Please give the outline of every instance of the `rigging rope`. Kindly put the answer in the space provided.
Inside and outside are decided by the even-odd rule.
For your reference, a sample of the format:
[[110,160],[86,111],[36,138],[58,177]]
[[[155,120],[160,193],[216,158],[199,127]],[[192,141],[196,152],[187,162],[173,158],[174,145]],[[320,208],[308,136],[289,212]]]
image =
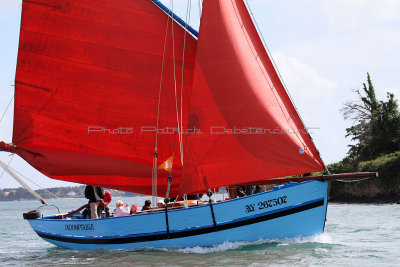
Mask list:
[[182,67],[181,86],[180,107],[180,128],[179,139],[180,147],[181,163],[183,167],[183,133],[182,135],[183,126],[182,128],[183,122],[183,96],[184,78],[185,62],[186,42],[187,38],[188,38],[186,29],[190,22],[190,20],[191,0],[189,0],[188,3],[187,7],[185,23],[186,23],[185,28],[184,35],[184,39],[182,57]]
[[365,178],[360,178],[349,180],[345,180],[337,179],[335,180],[339,182],[348,183],[357,182],[369,179],[372,177],[367,177]]
[[14,173],[16,172],[4,163],[5,162],[0,161],[0,166],[12,177],[25,188],[29,192],[43,204],[46,204],[46,201],[40,196],[31,188],[19,177]]
[[[11,105],[12,101],[14,98],[14,93],[10,100],[1,118],[0,119],[0,123],[1,123],[6,114],[6,112],[7,112],[10,105]],[[11,163],[11,162],[13,159],[15,154],[13,153],[12,152],[11,157],[7,165],[7,167],[9,167]],[[2,177],[5,172],[5,171],[4,169],[0,176],[0,178]]]
[[[179,148],[180,152],[180,156],[182,167],[183,165],[183,137],[182,133],[183,129],[183,89],[185,58],[186,47],[187,29],[190,18],[191,0],[189,2],[187,9],[185,30],[184,33],[184,40],[182,56],[182,76],[180,98],[180,103],[178,103],[178,99],[176,69],[175,47],[174,30],[174,22],[172,17],[174,10],[174,2],[175,1],[171,0],[169,8],[170,12],[167,17],[167,22],[165,34],[164,47],[161,69],[160,78],[160,84],[157,114],[156,136],[155,149],[153,156],[153,166],[152,179],[153,185],[152,187],[153,203],[157,203],[157,175],[158,167],[157,160],[158,138],[158,134],[160,110],[162,87],[163,72],[164,68],[165,56],[169,22],[171,18],[171,20],[172,53],[174,86],[175,102],[177,125]],[[174,156],[176,142],[174,142],[174,147],[172,156]],[[170,169],[170,176],[172,172],[172,168]]]
[[[10,176],[11,176],[15,179],[29,192],[33,195],[39,200],[46,206],[55,206],[53,205],[47,205],[44,199],[36,193],[36,191],[31,188],[19,177],[15,174],[18,174],[38,187],[43,190],[50,195],[61,201],[65,203],[67,203],[64,198],[61,198],[54,194],[48,190],[42,187],[21,173],[9,166],[0,161],[0,165],[4,168],[4,170],[8,172]],[[9,165],[11,161],[12,160],[10,160]],[[75,197],[78,198],[80,197]]]
[[[183,126],[182,128],[183,122],[183,86],[184,76],[185,56],[186,48],[187,28],[188,22],[189,24],[188,18],[190,18],[190,11],[191,1],[189,0],[189,5],[188,3],[185,25],[183,50],[182,55],[182,75],[180,101],[180,112],[178,106],[177,85],[176,74],[175,49],[175,45],[174,32],[173,23],[171,23],[172,41],[173,57],[174,83],[175,103],[177,119],[178,138],[180,153],[181,164],[183,167],[183,139],[182,132]],[[170,174],[168,180],[168,186],[166,196],[166,198],[169,198],[169,194],[170,184],[172,181],[172,167],[171,165]],[[174,141],[173,152],[172,158],[175,152],[175,147],[176,141]],[[173,4],[173,0],[172,1],[172,14],[174,8]]]
[[[158,146],[158,135],[159,125],[160,109],[161,101],[162,85],[163,77],[164,65],[166,48],[169,22],[171,18],[170,16],[173,14],[167,14],[167,19],[166,26],[164,43],[162,61],[161,63],[160,82],[158,101],[157,114],[156,127],[155,148],[153,155],[152,181],[152,203],[154,206],[157,202],[157,176],[158,166],[157,162]],[[172,1],[174,0],[170,0],[170,5],[169,9],[171,9]]]
[[[251,16],[257,31],[266,50],[272,63],[287,94],[293,106],[303,125],[306,128],[305,124],[291,95],[284,81],[280,72],[268,47],[258,24],[249,4],[247,0],[245,0],[246,5],[250,15]],[[325,168],[325,171],[329,173],[329,171],[326,166],[323,160],[320,155],[320,158]],[[315,145],[313,139],[309,133],[307,132],[311,140],[315,147]],[[301,143],[301,139],[299,138],[299,139]],[[306,147],[304,144],[304,148]]]
[[[183,126],[182,128],[183,122],[183,93],[185,57],[186,48],[187,28],[188,27],[190,18],[191,0],[189,0],[188,4],[185,24],[184,31],[182,58],[182,74],[180,98],[180,113],[178,106],[177,85],[176,76],[175,53],[175,41],[174,37],[173,22],[171,26],[172,36],[173,58],[174,78],[174,83],[175,101],[177,120],[178,138],[180,153],[181,164],[183,167],[183,139],[182,132]],[[169,175],[168,179],[167,190],[165,200],[168,200],[169,196],[170,189],[170,185],[172,181],[172,171],[173,167],[171,166]],[[176,135],[175,135],[172,158],[173,160],[176,146]],[[172,4],[172,13],[173,11],[173,2]]]
[[174,76],[175,88],[175,97],[177,117],[177,121],[179,140],[180,152],[181,164],[183,167],[183,159],[184,155],[183,150],[183,95],[184,79],[185,63],[186,41],[188,37],[187,34],[187,28],[190,22],[190,21],[191,0],[189,0],[187,6],[185,23],[186,23],[184,30],[183,46],[182,57],[182,72],[181,81],[180,108],[180,112],[178,108],[176,86],[176,76],[175,57],[174,40],[174,36],[173,25],[172,28],[172,33],[173,55]]
[[258,33],[261,38],[263,44],[268,54],[279,77],[281,82],[282,82],[283,86],[289,97],[295,109],[303,124],[304,125],[305,125],[297,108],[285,83],[273,58],[268,46],[267,45],[264,38],[262,33],[259,27],[255,17],[249,5],[247,0],[245,0],[247,7],[248,10],[253,20],[254,24],[256,27]]
[[[263,43],[264,47],[267,52],[268,55],[275,70],[278,75],[281,82],[294,107],[297,114],[300,118],[301,119],[300,115],[289,93],[279,72],[267,45],[266,44],[259,27],[251,10],[249,5],[248,4],[247,0],[246,0],[247,8],[250,15],[251,16],[257,31]],[[258,60],[258,56],[255,51],[254,52],[252,48],[251,50],[256,61],[263,75],[266,82],[270,87],[272,92],[273,93],[276,100],[282,113],[289,122],[290,119],[293,123],[293,121],[290,116],[290,114],[286,114],[285,110],[280,101],[281,98],[277,96],[277,91],[275,87],[269,80],[266,76],[266,75],[263,68],[260,64]],[[298,139],[302,144],[305,149],[307,147],[305,143],[299,135],[298,131],[294,131],[295,134]],[[237,17],[239,21],[240,20],[238,15],[235,8],[236,16]]]
[[[14,153],[10,155],[11,157],[7,165],[7,167],[12,168],[10,166],[11,162],[13,159],[15,154]],[[0,179],[2,177],[5,172],[5,168],[0,176]]]
[[3,119],[5,115],[8,110],[8,109],[11,104],[14,97],[14,95],[13,95],[8,104],[1,118],[0,119],[0,124]]
[[[174,83],[175,103],[177,120],[178,140],[180,148],[181,160],[181,164],[183,165],[182,149],[181,130],[181,125],[179,119],[178,99],[177,94],[177,88],[176,73],[175,54],[175,50],[174,33],[173,22],[171,23],[172,41],[172,59],[173,63]],[[172,0],[172,14],[174,10],[173,9],[174,8],[173,4],[173,0]],[[186,33],[186,27],[185,29],[185,35]],[[175,149],[175,147],[173,151],[174,153]]]
[[[185,26],[184,41],[182,57],[182,75],[181,80],[182,78],[181,85],[181,101],[180,106],[181,104],[181,111],[180,109],[181,114],[180,118],[181,124],[181,141],[183,140],[182,135],[183,115],[183,93],[184,77],[185,63],[186,41],[188,37],[187,35],[187,31],[186,30],[187,26]],[[188,3],[186,17],[186,25],[189,25],[190,21],[191,4],[191,0],[189,0]],[[183,145],[181,142],[181,161],[183,167]]]
[[60,200],[64,201],[65,203],[65,199],[61,198],[56,195],[52,193],[46,189],[42,187],[30,179],[28,178],[24,175],[19,172],[11,167],[8,167],[12,170],[27,180],[31,182],[31,183],[35,185],[49,194]]

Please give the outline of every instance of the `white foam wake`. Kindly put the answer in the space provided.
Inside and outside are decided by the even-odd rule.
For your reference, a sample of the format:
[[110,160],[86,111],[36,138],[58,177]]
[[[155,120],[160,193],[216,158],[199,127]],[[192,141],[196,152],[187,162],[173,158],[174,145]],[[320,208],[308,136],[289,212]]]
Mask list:
[[270,244],[274,247],[285,246],[296,244],[310,243],[314,243],[333,244],[332,239],[328,234],[324,233],[324,234],[312,236],[280,239],[271,239],[265,240],[261,239],[257,241],[251,242],[246,241],[226,242],[213,246],[207,247],[195,246],[197,247],[175,248],[147,248],[144,250],[157,251],[172,252],[176,252],[188,254],[202,254],[222,252],[224,251],[241,249],[246,247],[253,246],[265,245]]

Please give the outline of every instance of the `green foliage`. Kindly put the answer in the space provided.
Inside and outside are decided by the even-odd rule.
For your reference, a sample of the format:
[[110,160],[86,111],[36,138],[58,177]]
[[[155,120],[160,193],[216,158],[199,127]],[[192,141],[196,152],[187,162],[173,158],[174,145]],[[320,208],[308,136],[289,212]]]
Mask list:
[[371,179],[350,183],[345,183],[334,181],[331,184],[330,196],[332,201],[359,202],[398,202],[400,198],[400,151],[383,155],[373,160],[363,161],[356,164],[348,164],[348,162],[343,161],[328,165],[327,168],[333,173],[362,172],[373,172],[377,171],[380,174],[378,178]]
[[331,174],[346,173],[354,171],[354,170],[353,166],[347,164],[343,162],[343,159],[342,161],[335,163],[327,165],[327,167],[329,171]]
[[400,151],[392,153],[383,155],[375,159],[367,161],[362,161],[355,164],[347,160],[343,160],[339,162],[327,165],[328,170],[333,174],[351,172],[368,172],[381,171],[383,175],[395,174],[400,171]]
[[[394,152],[400,150],[400,115],[397,101],[392,93],[387,94],[387,101],[377,101],[375,91],[369,74],[367,74],[367,84],[364,83],[362,90],[356,90],[360,100],[358,101],[350,101],[346,102],[341,110],[345,119],[349,119],[353,121],[353,126],[346,129],[347,132],[346,137],[350,137],[355,144],[351,145],[346,159],[355,163],[362,161],[370,160],[385,154]],[[343,163],[347,166],[349,164]]]
[[389,188],[396,185],[397,180],[400,175],[400,151],[389,154],[384,155],[373,160],[358,163],[357,170],[360,171],[377,171],[380,176],[380,180],[385,186]]

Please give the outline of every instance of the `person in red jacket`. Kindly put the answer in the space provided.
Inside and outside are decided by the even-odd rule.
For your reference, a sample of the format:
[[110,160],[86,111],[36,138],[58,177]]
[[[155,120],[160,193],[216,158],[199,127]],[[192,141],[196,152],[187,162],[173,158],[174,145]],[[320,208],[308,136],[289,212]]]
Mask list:
[[101,218],[102,211],[104,210],[105,212],[106,217],[110,217],[111,214],[110,213],[108,205],[111,202],[112,198],[112,197],[109,191],[103,189],[103,197],[102,197],[97,209],[97,213],[99,218]]

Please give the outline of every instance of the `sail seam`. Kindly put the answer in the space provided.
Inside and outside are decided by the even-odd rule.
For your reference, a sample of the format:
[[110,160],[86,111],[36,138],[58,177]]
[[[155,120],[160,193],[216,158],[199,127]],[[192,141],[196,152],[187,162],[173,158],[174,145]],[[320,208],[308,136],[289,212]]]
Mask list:
[[[27,51],[21,50],[25,52],[23,53],[28,53],[42,56],[47,57],[54,59],[63,60],[61,61],[71,62],[79,64],[96,68],[101,69],[108,70],[125,73],[130,74],[134,74],[136,73],[125,70],[113,68],[102,66],[97,65],[70,59],[70,58],[59,57],[37,52]],[[148,55],[156,57],[158,57],[158,55],[152,54],[146,54]],[[142,53],[138,51],[137,54]],[[170,59],[169,57],[165,57],[165,58]]]
[[[118,47],[99,43],[95,43],[83,40],[54,35],[48,34],[43,32],[31,30],[26,28],[22,29],[26,32],[28,32],[46,36],[55,39],[65,40],[77,42],[85,44],[90,45],[118,50],[130,52],[134,54],[142,54],[157,57],[159,56],[159,54],[151,53],[145,51],[135,50],[123,48]],[[65,58],[60,57],[56,57],[42,53],[38,52],[35,52],[30,49],[28,50],[24,50],[23,48],[19,48],[26,53],[30,53],[35,54],[51,57],[52,58],[63,59]],[[101,68],[104,68],[102,67],[97,65],[91,64],[87,64],[85,65],[93,66]],[[76,62],[77,61],[71,60],[68,61]],[[170,58],[171,57],[165,56],[166,58]],[[81,63],[84,64],[86,63]]]

